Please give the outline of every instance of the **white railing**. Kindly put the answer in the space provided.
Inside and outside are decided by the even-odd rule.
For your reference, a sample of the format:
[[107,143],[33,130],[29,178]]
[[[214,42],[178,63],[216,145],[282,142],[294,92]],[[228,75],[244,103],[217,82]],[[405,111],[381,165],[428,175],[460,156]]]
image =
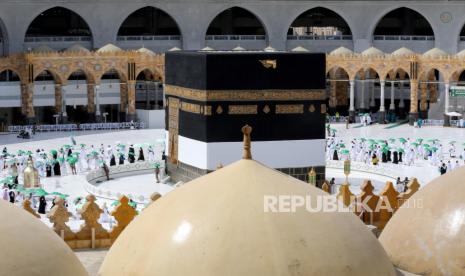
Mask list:
[[25,37],[25,42],[77,42],[81,41],[84,42],[88,42],[92,40],[92,36],[61,36],[43,37],[37,36],[39,37]]
[[250,40],[266,40],[266,36],[264,35],[207,35],[206,38],[206,40]]
[[162,36],[153,35],[149,36],[119,36],[117,37],[117,41],[151,41],[170,40],[177,41],[181,40],[181,36],[179,35],[166,35]]
[[[386,163],[387,164],[382,163],[377,165],[368,164],[360,162],[355,162],[351,161],[351,171],[357,171],[384,176],[395,180],[400,176],[399,173],[394,166],[399,166],[397,165],[393,165]],[[340,169],[344,170],[344,161],[340,160],[326,160],[326,168]]]
[[436,37],[432,36],[418,36],[412,35],[414,36],[404,35],[375,35],[374,38],[374,40],[388,41],[434,41]]
[[287,38],[289,40],[351,40],[353,39],[352,35],[288,35]]
[[146,128],[145,122],[136,122],[132,123],[128,122],[122,122],[120,123],[95,123],[73,124],[66,124],[44,125],[35,125],[37,126],[29,125],[14,125],[8,126],[8,132],[12,133],[16,133],[24,130],[28,130],[34,127],[37,132],[67,131],[76,131],[83,130],[81,131],[92,130],[118,130],[135,128],[136,129],[142,129]]
[[[88,173],[86,177],[87,182],[84,183],[84,188],[90,193],[98,197],[114,200],[119,200],[122,195],[124,195],[138,203],[147,203],[150,199],[150,195],[146,197],[146,196],[139,194],[135,193],[129,194],[124,194],[120,192],[116,192],[111,190],[107,188],[100,187],[91,183],[95,183],[99,180],[107,179],[105,173],[102,168],[95,170]],[[122,165],[114,166],[109,166],[109,175],[113,177],[119,175],[122,177],[139,174],[142,172],[148,173],[153,171],[153,168],[151,162],[137,162]],[[163,166],[159,168],[161,174],[165,171]],[[163,179],[163,175],[159,176]],[[164,164],[160,161],[161,165]]]

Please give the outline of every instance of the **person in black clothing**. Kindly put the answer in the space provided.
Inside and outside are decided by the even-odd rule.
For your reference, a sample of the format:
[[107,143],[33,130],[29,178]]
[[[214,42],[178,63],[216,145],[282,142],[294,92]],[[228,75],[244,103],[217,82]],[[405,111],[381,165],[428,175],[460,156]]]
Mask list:
[[399,160],[398,160],[401,164],[403,162],[402,159],[402,157],[403,153],[401,152],[399,152]]
[[386,163],[387,161],[387,156],[385,152],[382,152],[382,163]]
[[41,214],[45,214],[46,204],[47,206],[46,200],[44,196],[41,196],[39,200],[39,204],[38,213]]
[[408,189],[408,185],[409,181],[408,177],[405,177],[404,182],[403,180],[404,184],[404,191],[405,193]]
[[442,164],[439,170],[440,170],[440,174],[443,175],[447,172],[447,167],[443,162]]
[[129,147],[128,156],[129,163],[134,163],[135,161],[135,151],[133,145],[132,145]]
[[162,154],[162,160],[164,161],[165,175],[169,174],[168,173],[167,164],[167,157],[165,153],[165,151],[163,151]]
[[138,161],[145,161],[144,152],[143,154],[143,149],[141,148],[140,147],[139,152]]
[[15,191],[10,191],[9,194],[9,202],[11,203],[15,203],[15,196],[16,196],[14,192]]
[[[115,156],[113,153],[111,156],[110,162],[110,166],[115,166],[116,164]],[[124,160],[123,161],[124,163]]]
[[119,157],[119,165],[124,165],[124,161],[125,159],[123,154],[120,154]]
[[399,152],[395,151],[393,153],[393,162],[394,164],[398,164],[399,160],[398,157],[398,153]]
[[46,177],[51,177],[52,175],[52,169],[51,164],[47,162],[46,167]]
[[52,160],[53,164],[53,171],[55,176],[60,176],[61,174],[61,170],[60,165],[57,159],[57,157],[54,157],[53,162]]

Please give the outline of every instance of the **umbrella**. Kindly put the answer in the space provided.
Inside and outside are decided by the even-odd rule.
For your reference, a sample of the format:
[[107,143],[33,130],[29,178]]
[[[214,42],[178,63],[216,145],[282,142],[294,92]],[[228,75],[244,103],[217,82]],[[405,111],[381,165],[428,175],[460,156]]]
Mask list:
[[340,148],[345,148],[345,144],[342,144],[342,143],[338,145]]
[[462,117],[462,114],[457,112],[449,112],[445,114],[448,116],[451,117]]
[[397,139],[391,138],[388,140],[392,143],[394,143],[396,140]]
[[44,190],[42,188],[38,188],[33,192],[35,196],[45,196],[50,194],[48,193]]
[[349,150],[345,149],[341,151],[341,154],[349,154]]
[[405,143],[408,141],[404,138],[399,138],[399,140],[401,143]]
[[419,138],[415,140],[419,143],[422,143],[423,139],[421,138]]
[[398,148],[398,152],[403,153],[406,151],[402,148]]
[[439,149],[436,147],[432,147],[431,150],[435,152]]
[[51,194],[51,195],[55,195],[63,199],[67,199],[65,198],[69,197],[69,195],[60,193],[58,192],[54,192],[52,193]]
[[66,144],[62,146],[64,149],[68,149],[72,147],[71,145],[67,144]]
[[52,150],[49,152],[53,155],[57,155],[58,154],[57,150]]

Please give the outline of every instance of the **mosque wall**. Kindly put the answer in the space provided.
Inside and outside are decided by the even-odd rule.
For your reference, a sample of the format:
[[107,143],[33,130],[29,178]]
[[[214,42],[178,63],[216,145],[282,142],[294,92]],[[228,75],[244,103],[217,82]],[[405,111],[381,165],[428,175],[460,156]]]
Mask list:
[[[361,52],[374,44],[373,32],[381,18],[389,12],[397,8],[406,7],[418,12],[426,18],[434,31],[435,41],[431,43],[416,41],[410,45],[404,41],[392,42],[380,41],[384,45],[393,44],[392,48],[396,49],[406,45],[421,50],[432,45],[454,54],[458,49],[460,33],[464,25],[465,20],[462,16],[465,12],[465,5],[460,1],[299,1],[277,1],[270,5],[269,1],[256,0],[252,1],[235,1],[232,5],[230,1],[174,1],[162,0],[152,5],[166,12],[176,21],[183,39],[174,43],[165,41],[152,44],[159,45],[163,49],[173,45],[182,45],[182,49],[191,50],[201,49],[211,42],[205,40],[206,30],[213,19],[224,10],[233,7],[241,7],[250,11],[260,20],[266,30],[267,35],[266,42],[243,41],[216,42],[220,48],[227,47],[231,49],[239,44],[245,48],[253,49],[258,47],[262,48],[264,43],[283,51],[295,43],[287,41],[287,34],[288,28],[295,18],[304,12],[315,7],[322,7],[330,9],[340,15],[347,23],[352,31],[353,39],[348,44],[353,45],[353,50]],[[77,2],[18,0],[16,1],[0,1],[0,27],[7,53],[17,53],[34,46],[29,42],[25,42],[25,33],[33,19],[42,12],[53,7],[60,6],[71,10],[81,16],[88,25],[92,34],[92,40],[88,46],[92,48],[98,48],[108,43],[119,45],[124,48],[139,48],[144,45],[144,41],[130,43],[117,41],[118,30],[125,18],[138,9],[148,5],[146,1],[125,1],[113,0],[93,2],[81,1]],[[305,43],[310,49],[312,45],[325,45],[318,42]],[[324,47],[333,48],[332,42]]]

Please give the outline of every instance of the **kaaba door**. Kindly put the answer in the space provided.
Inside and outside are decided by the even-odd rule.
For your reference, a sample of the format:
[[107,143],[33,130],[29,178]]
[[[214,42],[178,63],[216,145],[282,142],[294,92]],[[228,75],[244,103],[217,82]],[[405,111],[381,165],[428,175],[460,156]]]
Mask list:
[[169,115],[168,125],[169,133],[169,155],[170,159],[169,159],[172,164],[178,164],[178,140],[179,118],[179,112],[180,100],[176,98],[171,97],[168,99]]

